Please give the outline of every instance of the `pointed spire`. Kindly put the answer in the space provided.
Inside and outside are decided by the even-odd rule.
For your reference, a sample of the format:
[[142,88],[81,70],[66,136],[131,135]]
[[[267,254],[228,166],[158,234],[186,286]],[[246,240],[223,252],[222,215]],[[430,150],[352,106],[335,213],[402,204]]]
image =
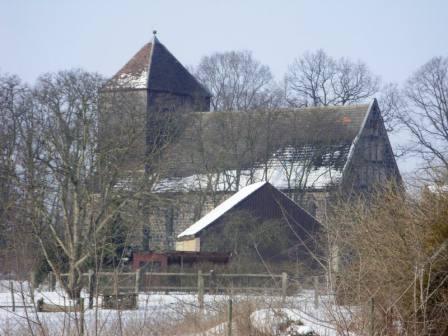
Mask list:
[[156,44],[154,43],[159,43],[158,39],[157,38],[157,30],[153,30],[153,43]]
[[157,31],[153,30],[153,41],[148,43],[134,55],[128,63],[118,71],[106,85],[111,89],[120,88],[143,89],[150,89],[156,91],[170,92],[175,94],[210,97],[210,93],[202,87],[202,86],[166,48],[157,38]]

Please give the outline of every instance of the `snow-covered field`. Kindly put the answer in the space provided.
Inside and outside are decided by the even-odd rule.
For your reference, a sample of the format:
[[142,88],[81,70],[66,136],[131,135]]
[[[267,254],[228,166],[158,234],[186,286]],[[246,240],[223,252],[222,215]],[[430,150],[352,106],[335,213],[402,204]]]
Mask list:
[[[197,296],[192,294],[173,293],[169,294],[141,293],[138,297],[138,309],[118,311],[98,308],[101,302],[94,302],[94,309],[86,309],[85,314],[86,335],[91,335],[93,330],[97,330],[99,335],[120,334],[116,331],[127,329],[142,330],[143,327],[151,326],[154,330],[167,324],[184,321],[192,316],[201,316],[204,320],[213,315],[219,310],[224,311],[228,301],[229,297],[225,295],[205,295],[204,310],[199,310]],[[332,305],[330,296],[322,296],[320,301],[319,308],[315,309],[313,301],[314,295],[312,291],[305,291],[298,295],[289,298],[283,304],[280,297],[264,296],[248,296],[236,295],[232,297],[235,306],[244,301],[250,300],[256,308],[252,310],[249,317],[252,327],[266,334],[279,335],[323,335],[330,336],[337,335],[334,319],[336,314],[342,314],[345,318],[349,317],[349,311],[344,308],[338,307]],[[47,335],[66,335],[70,329],[76,335],[76,322],[80,317],[79,313],[37,313],[32,302],[27,284],[14,283],[14,298],[17,309],[12,311],[12,300],[8,282],[0,282],[0,335],[17,335],[21,332],[27,332],[31,329],[40,331],[41,325]],[[73,305],[62,290],[51,292],[43,290],[36,290],[34,294],[34,303],[43,297],[45,303],[63,305]],[[209,327],[198,334],[191,331],[175,335],[224,335],[227,323],[222,321]],[[82,295],[87,298],[86,293]]]
[[[163,321],[181,320],[187,314],[197,310],[197,297],[193,295],[178,294],[168,295],[150,293],[152,294],[139,294],[138,299],[138,309],[121,311],[101,309],[101,299],[94,300],[94,309],[85,310],[85,320],[86,330],[112,330],[118,328],[125,328],[129,325],[136,327],[146,324],[155,325]],[[5,291],[5,285],[0,293],[0,335],[13,335],[20,330],[29,329],[30,324],[35,329],[42,325],[49,329],[49,335],[57,335],[76,327],[76,322],[80,317],[79,312],[67,313],[63,312],[45,313],[37,313],[27,287],[25,283],[23,291],[15,290],[14,298],[16,309],[12,312],[12,299],[10,290]],[[34,294],[34,303],[43,298],[45,303],[66,306],[73,306],[74,302],[68,298],[61,289],[54,292],[36,290]],[[83,293],[86,308],[88,303],[87,293]],[[212,304],[209,297],[207,304]]]

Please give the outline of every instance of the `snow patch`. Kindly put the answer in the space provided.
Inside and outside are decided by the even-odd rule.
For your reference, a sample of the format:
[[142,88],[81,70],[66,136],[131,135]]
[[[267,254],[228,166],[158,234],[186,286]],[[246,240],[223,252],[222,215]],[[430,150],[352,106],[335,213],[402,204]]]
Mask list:
[[291,335],[317,335],[336,336],[337,332],[332,324],[322,321],[309,315],[298,309],[282,308],[276,309],[263,309],[253,312],[250,317],[250,321],[254,328],[265,334],[286,336]]
[[149,72],[147,68],[139,73],[123,73],[118,76],[118,77],[113,79],[111,85],[109,86],[115,87],[113,86],[138,89],[143,89],[147,88],[148,84],[148,74]]

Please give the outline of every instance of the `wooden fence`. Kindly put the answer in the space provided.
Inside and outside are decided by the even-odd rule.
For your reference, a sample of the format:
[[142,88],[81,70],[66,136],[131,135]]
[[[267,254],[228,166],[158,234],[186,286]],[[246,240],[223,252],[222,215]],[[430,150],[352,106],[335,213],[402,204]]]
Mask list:
[[[142,292],[184,292],[197,293],[200,301],[205,293],[217,294],[220,293],[261,293],[275,295],[281,295],[284,299],[288,294],[288,290],[292,289],[291,283],[289,282],[287,273],[277,274],[217,274],[212,271],[206,273],[199,271],[196,273],[177,273],[155,272],[146,272],[139,270],[135,272],[101,272],[95,273],[91,271],[82,275],[83,287],[87,289],[93,296],[94,293],[103,294],[134,294]],[[48,280],[49,286],[54,288],[55,283],[54,275],[50,273]],[[62,280],[66,281],[69,274],[62,274]]]
[[[248,294],[281,295],[283,301],[287,295],[295,294],[302,289],[314,289],[314,305],[318,307],[322,284],[320,280],[325,280],[323,276],[303,277],[289,277],[286,273],[278,274],[218,274],[213,271],[207,272],[198,271],[197,273],[177,273],[145,272],[141,270],[134,272],[96,272],[92,271],[82,274],[82,286],[88,293],[88,306],[92,309],[95,296],[101,296],[103,304],[111,300],[110,307],[118,306],[117,301],[123,301],[123,306],[136,306],[139,293],[146,292],[179,292],[197,294],[199,305],[203,306],[205,294],[236,294],[241,293]],[[3,291],[10,292],[11,302],[0,303],[1,308],[11,307],[13,311],[17,308],[33,307],[28,302],[24,304],[17,295],[22,291],[13,287],[14,279],[2,282]],[[54,291],[56,286],[56,277],[50,272],[44,284],[50,290]],[[33,292],[35,275],[31,275],[31,292]],[[61,274],[62,281],[68,281],[68,274]]]

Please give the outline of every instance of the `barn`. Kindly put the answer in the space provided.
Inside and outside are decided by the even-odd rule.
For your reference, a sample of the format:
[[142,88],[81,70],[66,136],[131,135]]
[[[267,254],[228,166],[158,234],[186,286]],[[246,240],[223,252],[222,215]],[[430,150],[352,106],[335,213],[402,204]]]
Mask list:
[[192,251],[204,253],[217,252],[223,252],[230,253],[234,256],[244,256],[248,260],[257,261],[261,258],[266,262],[285,262],[300,259],[303,263],[306,259],[311,266],[313,258],[318,258],[319,254],[318,234],[321,224],[310,214],[299,206],[291,199],[268,182],[257,182],[243,188],[220,204],[177,236],[176,251]]

